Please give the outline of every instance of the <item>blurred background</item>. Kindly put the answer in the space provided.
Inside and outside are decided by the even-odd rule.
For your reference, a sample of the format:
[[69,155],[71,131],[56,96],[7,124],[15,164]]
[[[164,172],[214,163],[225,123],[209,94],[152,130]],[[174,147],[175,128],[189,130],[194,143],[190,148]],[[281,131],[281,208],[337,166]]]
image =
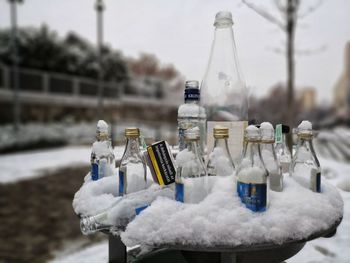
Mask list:
[[[113,141],[117,158],[121,156],[124,142],[123,131],[126,126],[138,126],[147,143],[164,139],[174,146],[177,142],[177,108],[183,101],[184,81],[190,79],[202,80],[207,65],[214,31],[213,23],[215,14],[222,9],[233,13],[235,39],[239,58],[249,91],[249,119],[258,123],[268,121],[276,124],[288,121],[294,127],[303,119],[311,120],[317,133],[315,147],[323,169],[323,175],[338,187],[345,201],[344,221],[333,239],[312,241],[302,252],[288,262],[348,262],[350,256],[346,249],[350,244],[350,154],[350,35],[349,18],[350,2],[345,0],[303,1],[276,0],[256,1],[225,0],[215,1],[205,0],[149,1],[133,0],[125,1],[97,0],[51,1],[28,0],[0,0],[0,262],[45,262],[51,260],[58,262],[76,262],[90,255],[92,261],[107,261],[107,239],[102,234],[84,238],[80,232],[78,219],[73,213],[71,202],[89,168],[91,144],[94,140],[96,120],[103,119],[111,124]],[[289,3],[292,9],[286,10]]]

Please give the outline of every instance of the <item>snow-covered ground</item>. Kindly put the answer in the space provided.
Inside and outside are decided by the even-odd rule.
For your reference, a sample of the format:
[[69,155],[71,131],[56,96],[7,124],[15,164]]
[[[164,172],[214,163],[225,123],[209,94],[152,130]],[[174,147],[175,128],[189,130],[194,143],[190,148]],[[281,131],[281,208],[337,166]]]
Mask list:
[[[87,146],[68,146],[70,147],[54,148],[56,149],[30,151],[22,153],[4,154],[0,156],[0,170],[2,171],[0,175],[0,183],[13,183],[22,180],[45,175],[44,170],[52,170],[71,166],[82,165],[88,165],[90,161],[91,147]],[[115,154],[117,158],[121,157],[123,151],[123,147],[115,147]]]

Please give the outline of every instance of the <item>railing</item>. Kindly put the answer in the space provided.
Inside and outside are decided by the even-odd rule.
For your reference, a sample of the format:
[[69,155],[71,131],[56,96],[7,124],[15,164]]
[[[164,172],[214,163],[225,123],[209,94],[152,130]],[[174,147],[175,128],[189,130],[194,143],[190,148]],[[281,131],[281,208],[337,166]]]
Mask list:
[[[90,97],[97,98],[98,90],[98,81],[95,79],[58,73],[47,72],[40,70],[23,68],[19,68],[19,74],[20,92],[32,92],[53,95],[63,95],[79,97]],[[164,82],[153,80],[149,78],[134,78],[128,83],[102,82],[103,90],[103,97],[110,99],[118,99],[123,95],[135,97],[164,99]],[[0,64],[0,89],[9,90],[13,89],[12,69],[6,65]]]

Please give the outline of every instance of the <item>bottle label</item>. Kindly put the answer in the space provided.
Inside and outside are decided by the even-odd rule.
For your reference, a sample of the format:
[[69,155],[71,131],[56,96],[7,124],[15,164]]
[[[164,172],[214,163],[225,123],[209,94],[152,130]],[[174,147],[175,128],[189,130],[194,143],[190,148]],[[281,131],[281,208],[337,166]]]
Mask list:
[[311,189],[312,191],[320,193],[321,191],[321,172],[317,169],[312,169],[311,172]]
[[282,124],[278,124],[276,125],[275,136],[275,142],[278,143],[282,143]]
[[126,175],[126,168],[124,167],[120,167],[119,170],[119,196],[123,196],[125,192],[125,185],[126,181],[125,183]]
[[137,208],[135,208],[135,214],[138,215],[144,210],[148,207],[149,207],[149,205],[145,205]]
[[95,181],[99,179],[99,167],[97,163],[93,163],[92,165],[91,163],[91,178],[94,182]]
[[254,212],[261,212],[266,211],[267,197],[267,184],[252,184],[240,182],[238,180],[237,185],[237,189],[238,195],[247,208]]
[[176,183],[175,186],[175,200],[183,203],[184,201],[184,185],[181,183]]

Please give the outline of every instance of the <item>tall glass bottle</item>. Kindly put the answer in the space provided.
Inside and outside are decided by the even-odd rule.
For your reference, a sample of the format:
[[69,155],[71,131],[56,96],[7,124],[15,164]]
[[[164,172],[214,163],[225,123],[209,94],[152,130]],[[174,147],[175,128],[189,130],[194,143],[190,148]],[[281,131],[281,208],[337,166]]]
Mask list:
[[260,146],[261,136],[258,128],[253,125],[249,125],[245,131],[245,144],[243,152],[243,157],[241,162],[237,169],[237,191],[238,195],[247,208],[255,212],[262,212],[267,209],[268,201],[268,193],[267,180],[268,172],[266,169],[261,156]]
[[90,161],[91,165],[91,179],[94,181],[107,176],[111,176],[113,174],[113,170],[115,166],[115,158],[110,139],[108,129],[108,125],[104,120],[99,120],[97,124],[96,133],[96,140],[93,144],[91,153],[91,157]]
[[204,199],[207,195],[208,191],[207,180],[207,173],[203,162],[202,157],[199,151],[199,143],[200,139],[199,134],[199,129],[200,128],[196,127],[191,129],[187,129],[184,133],[187,147],[183,151],[179,152],[176,158],[177,167],[177,171],[175,179],[175,200],[186,203],[198,203]]
[[274,136],[274,129],[271,123],[267,122],[263,122],[260,126],[261,139],[261,143],[260,145],[262,158],[264,162],[265,166],[268,171],[269,175],[269,188],[274,191],[281,192],[283,189],[283,178],[279,163],[278,162],[274,146],[275,141]]
[[276,154],[283,174],[284,173],[289,173],[291,161],[291,154],[288,147],[287,148],[286,140],[286,136],[289,132],[290,130],[289,126],[281,124],[277,124],[279,125],[276,125],[275,148]]
[[201,86],[201,102],[206,110],[207,118],[207,149],[209,152],[213,144],[210,134],[216,125],[222,125],[228,127],[235,134],[235,138],[231,137],[228,143],[231,155],[235,161],[241,154],[243,145],[244,129],[247,125],[248,117],[248,108],[247,91],[243,75],[240,69],[238,58],[236,52],[236,47],[232,28],[233,22],[231,13],[226,11],[222,11],[216,14],[214,25],[215,29],[214,40],[212,46],[208,65]]
[[146,165],[140,151],[139,140],[140,132],[138,128],[125,128],[126,145],[125,150],[122,158],[120,163],[119,172],[119,196],[146,189],[147,185],[147,179],[146,175],[147,171],[146,169]]
[[213,151],[209,155],[207,166],[207,170],[208,176],[229,176],[234,173],[235,167],[230,153],[228,147],[229,129],[225,127],[216,126],[213,131],[215,141]]
[[310,189],[315,192],[321,192],[321,169],[319,161],[314,150],[312,139],[313,139],[312,124],[308,121],[302,121],[298,127],[297,132],[298,142],[295,154],[292,161],[291,168],[291,174],[294,179],[300,184],[305,187]]
[[184,131],[189,128],[198,127],[200,130],[200,149],[203,154],[204,142],[206,119],[205,111],[203,107],[199,105],[200,99],[200,92],[199,85],[198,81],[194,80],[190,80],[185,82],[184,101],[185,103],[179,106],[178,111],[178,126],[179,148],[180,152],[186,148],[186,144],[184,136]]

